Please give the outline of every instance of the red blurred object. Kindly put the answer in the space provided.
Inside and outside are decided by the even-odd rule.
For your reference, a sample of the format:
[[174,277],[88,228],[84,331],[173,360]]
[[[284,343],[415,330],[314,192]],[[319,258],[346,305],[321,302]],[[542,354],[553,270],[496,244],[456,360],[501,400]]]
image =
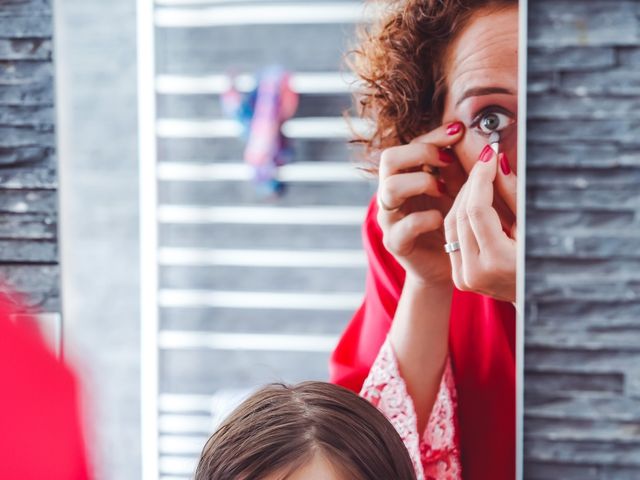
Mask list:
[[[515,310],[512,304],[481,295],[454,289],[450,321],[449,347],[457,393],[463,476],[464,480],[513,480],[515,476]],[[363,229],[363,239],[369,262],[364,302],[351,320],[331,358],[331,380],[358,393],[388,333],[404,283],[405,271],[382,245],[382,232],[376,221],[377,207],[374,197],[370,203]]]
[[[3,292],[0,296],[0,478],[4,480],[84,480],[89,478],[88,458],[84,441],[79,403],[79,387],[77,379],[71,369],[58,359],[45,343],[35,325],[35,320],[25,316],[22,307],[9,299],[9,295]],[[20,320],[16,322],[11,318],[20,312]]]

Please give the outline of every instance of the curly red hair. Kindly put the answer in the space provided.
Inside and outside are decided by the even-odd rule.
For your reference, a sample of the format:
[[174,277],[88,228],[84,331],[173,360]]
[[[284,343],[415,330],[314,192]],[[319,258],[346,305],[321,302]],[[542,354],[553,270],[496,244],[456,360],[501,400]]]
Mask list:
[[411,139],[440,124],[443,111],[446,88],[444,73],[447,48],[468,23],[473,14],[480,10],[497,9],[518,4],[518,0],[386,0],[373,2],[369,7],[382,8],[374,23],[361,25],[357,33],[358,46],[350,51],[346,59],[348,65],[362,83],[354,97],[358,116],[371,122],[374,130],[368,135],[357,135],[351,142],[365,145],[369,160],[378,152],[388,147],[408,143]]

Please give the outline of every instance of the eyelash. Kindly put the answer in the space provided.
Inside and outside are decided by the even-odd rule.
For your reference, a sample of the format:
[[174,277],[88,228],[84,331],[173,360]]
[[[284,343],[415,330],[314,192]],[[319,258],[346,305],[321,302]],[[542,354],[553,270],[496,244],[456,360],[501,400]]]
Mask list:
[[[486,107],[475,115],[470,125],[471,128],[477,128],[480,122],[485,115],[489,113],[501,113],[507,116],[513,120],[513,114],[507,110],[500,106],[496,105],[491,105]],[[484,132],[478,131],[483,135],[487,136],[490,135]]]

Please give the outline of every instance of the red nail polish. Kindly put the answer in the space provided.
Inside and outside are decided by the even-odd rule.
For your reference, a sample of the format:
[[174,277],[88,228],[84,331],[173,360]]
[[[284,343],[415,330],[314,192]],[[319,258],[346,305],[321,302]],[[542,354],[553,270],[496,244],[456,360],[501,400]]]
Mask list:
[[445,163],[452,163],[453,161],[453,157],[451,153],[449,151],[445,150],[438,150],[439,158],[439,160]]
[[462,124],[459,122],[454,122],[447,126],[446,131],[447,134],[451,136],[456,134],[460,132],[462,128]]
[[446,185],[444,181],[440,179],[438,179],[436,183],[437,183],[437,187],[440,193],[445,194],[448,192],[447,186]]
[[479,161],[486,162],[490,161],[493,158],[494,152],[490,145],[486,145],[482,151],[479,157]]
[[499,160],[500,166],[502,170],[505,175],[509,175],[511,172],[511,170],[505,153],[500,153],[498,158]]

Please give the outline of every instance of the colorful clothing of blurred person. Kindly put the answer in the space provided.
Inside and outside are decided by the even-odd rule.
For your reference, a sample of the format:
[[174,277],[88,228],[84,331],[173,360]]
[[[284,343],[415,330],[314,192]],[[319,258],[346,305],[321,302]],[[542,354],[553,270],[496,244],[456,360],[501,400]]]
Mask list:
[[2,391],[0,398],[0,477],[4,480],[85,480],[90,478],[88,459],[81,423],[78,381],[70,368],[60,361],[46,345],[34,322],[22,314],[14,322],[13,317],[22,310],[4,294],[0,294],[0,383]]
[[[409,450],[419,479],[452,480],[485,478],[511,480],[515,471],[515,310],[512,304],[474,293],[454,289],[451,307],[449,341],[449,360],[446,365],[435,403],[424,431],[418,432],[414,407],[398,367],[393,349],[387,337],[404,283],[405,271],[382,244],[382,231],[376,220],[377,206],[374,195],[369,207],[363,229],[363,238],[369,264],[364,301],[350,322],[331,358],[331,381],[361,394],[379,408],[397,429]],[[489,478],[484,472],[493,472]]]
[[246,142],[244,161],[253,168],[255,184],[262,195],[268,197],[282,193],[283,185],[278,178],[278,168],[292,160],[292,149],[281,129],[283,123],[295,114],[298,104],[298,94],[292,89],[290,74],[279,66],[272,66],[261,72],[257,77],[257,86],[255,90],[245,95],[241,94],[233,81],[231,86],[222,96],[223,111],[240,122],[243,128],[243,137]]

